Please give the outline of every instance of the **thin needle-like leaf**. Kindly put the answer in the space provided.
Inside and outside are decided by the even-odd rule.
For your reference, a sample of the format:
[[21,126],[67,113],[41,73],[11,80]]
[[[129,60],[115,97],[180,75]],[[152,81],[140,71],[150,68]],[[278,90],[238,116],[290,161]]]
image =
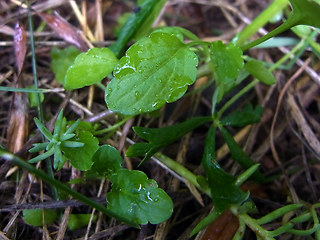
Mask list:
[[34,118],[35,123],[37,126],[37,127],[41,132],[48,140],[52,140],[53,136],[52,135],[46,127],[42,124],[38,118]]

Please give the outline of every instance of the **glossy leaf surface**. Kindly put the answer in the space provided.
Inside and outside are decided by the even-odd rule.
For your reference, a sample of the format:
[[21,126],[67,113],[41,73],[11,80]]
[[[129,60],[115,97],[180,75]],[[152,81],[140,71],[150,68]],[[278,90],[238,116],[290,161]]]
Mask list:
[[78,169],[78,170],[85,171],[90,169],[93,163],[92,161],[92,157],[95,152],[99,147],[98,143],[99,143],[98,139],[92,135],[93,134],[87,131],[79,131],[76,136],[72,139],[70,140],[74,141],[84,143],[84,147],[74,148],[61,148],[64,152],[66,157],[70,160],[71,165]]
[[153,180],[148,178],[143,172],[135,170],[131,171],[126,169],[122,169],[112,176],[110,180],[112,183],[112,190],[107,195],[107,199],[108,203],[107,208],[112,211],[131,220],[132,221],[139,224],[146,224],[149,222],[152,224],[157,224],[166,220],[171,216],[173,209],[173,204],[171,199],[165,192],[165,191],[158,187],[157,183]]
[[[236,142],[232,136],[224,127],[221,126],[219,127],[224,139],[226,142],[231,153],[233,159],[237,161],[244,169],[247,169],[256,164],[247,154],[245,154],[238,144]],[[257,169],[252,175],[253,178],[258,181],[262,182],[264,181],[264,177]]]
[[232,43],[226,45],[222,43],[222,41],[211,42],[211,52],[212,50],[211,59],[212,66],[215,74],[217,83],[219,84],[223,84],[227,85],[232,84],[235,79],[236,79],[238,75],[240,70],[243,66],[242,50],[236,45]]
[[99,147],[99,148],[94,154],[92,158],[93,163],[92,168],[95,172],[97,172],[100,176],[104,176],[110,178],[112,174],[113,174],[120,170],[122,162],[122,158],[119,152],[113,147],[109,145],[104,145]]
[[142,39],[130,47],[113,72],[115,77],[106,88],[106,102],[110,110],[127,115],[133,115],[141,113],[153,111],[160,108],[167,102],[169,103],[175,101],[184,95],[188,86],[195,81],[197,72],[196,67],[198,63],[197,56],[183,43],[176,36],[166,33],[156,32],[147,37]]
[[[43,226],[43,220],[42,209],[25,209],[27,210],[23,210],[23,217],[25,222],[30,225],[35,226]],[[46,224],[50,224],[54,222],[57,218],[58,217],[57,212],[51,209],[44,209],[44,214],[45,222]]]
[[171,126],[162,128],[154,128],[134,127],[133,129],[137,135],[144,139],[148,141],[148,143],[137,143],[129,147],[126,153],[127,156],[131,157],[140,156],[146,154],[142,162],[147,160],[154,154],[162,148],[174,142],[189,132],[207,122],[213,121],[211,117],[197,117],[176,125]]
[[251,104],[247,104],[242,110],[236,110],[222,119],[220,122],[222,125],[231,126],[235,126],[240,127],[245,126],[249,124],[255,123],[260,121],[261,116],[263,112],[263,108],[260,106],[258,106],[254,108]]
[[106,76],[111,73],[115,66],[118,62],[118,60],[114,54],[110,49],[106,48],[91,48],[87,53],[82,53],[76,57],[74,62],[67,71],[64,83],[64,87],[68,90],[70,90],[84,87],[85,86],[91,85],[102,80]]
[[249,73],[260,81],[268,85],[271,85],[275,83],[276,82],[275,78],[271,72],[267,69],[264,66],[260,61],[254,60],[250,60],[244,65],[245,71],[246,69]]
[[81,53],[76,47],[72,46],[71,46],[64,49],[60,49],[55,47],[53,47],[50,53],[52,61],[51,60],[50,66],[53,71],[55,74],[55,78],[60,84],[64,84],[64,81],[66,73],[68,69],[73,63],[76,57]]
[[213,202],[215,207],[215,211],[220,214],[225,210],[234,204],[239,204],[246,200],[249,195],[241,191],[240,188],[235,185],[236,178],[233,176],[225,172],[216,161],[215,148],[215,127],[211,127],[207,134],[202,164],[205,170],[208,179],[208,183],[210,188]]

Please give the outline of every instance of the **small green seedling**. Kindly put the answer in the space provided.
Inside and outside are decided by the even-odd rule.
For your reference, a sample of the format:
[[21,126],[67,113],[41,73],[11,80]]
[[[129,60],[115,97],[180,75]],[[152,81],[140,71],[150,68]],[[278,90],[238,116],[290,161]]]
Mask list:
[[48,158],[53,155],[54,157],[54,167],[56,170],[60,170],[68,159],[70,160],[71,164],[80,170],[87,170],[91,168],[92,164],[91,157],[98,147],[98,140],[88,131],[77,130],[80,120],[78,120],[74,123],[67,129],[67,122],[65,118],[63,118],[63,113],[62,109],[57,118],[53,134],[36,118],[34,120],[38,128],[43,135],[50,142],[38,143],[34,144],[34,147],[28,151],[33,153],[45,150],[45,153],[39,155],[28,161],[31,163],[35,163],[42,160]]
[[28,224],[36,227],[41,226],[43,226],[43,212],[41,211],[44,211],[44,214],[45,224],[51,224],[55,221],[57,220],[58,216],[56,211],[51,209],[25,209],[27,210],[23,210],[23,215],[24,221]]

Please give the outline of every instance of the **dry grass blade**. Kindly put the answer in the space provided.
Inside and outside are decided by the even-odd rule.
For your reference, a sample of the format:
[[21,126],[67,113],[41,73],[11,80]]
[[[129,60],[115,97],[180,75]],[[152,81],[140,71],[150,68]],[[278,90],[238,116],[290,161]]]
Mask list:
[[[7,146],[8,150],[14,153],[18,152],[24,144],[28,134],[28,104],[27,95],[24,93],[14,92],[12,98],[11,106],[9,116],[9,122],[7,130]],[[16,60],[17,70],[17,74],[14,85],[17,87],[23,87],[23,81],[22,83],[21,73],[23,66],[24,61],[26,54],[26,35],[25,31],[23,27],[20,23],[17,23],[15,28],[14,41],[14,48]]]
[[307,122],[296,102],[292,94],[288,94],[287,102],[290,108],[292,117],[295,121],[301,130],[303,134],[309,145],[312,149],[318,156],[319,158],[320,154],[320,143],[318,139],[315,134],[310,127]]
[[69,23],[57,13],[55,12],[54,16],[49,14],[43,13],[38,13],[38,14],[50,27],[54,32],[58,34],[61,38],[70,43],[74,45],[83,51],[86,51],[88,48],[79,30],[77,29]]

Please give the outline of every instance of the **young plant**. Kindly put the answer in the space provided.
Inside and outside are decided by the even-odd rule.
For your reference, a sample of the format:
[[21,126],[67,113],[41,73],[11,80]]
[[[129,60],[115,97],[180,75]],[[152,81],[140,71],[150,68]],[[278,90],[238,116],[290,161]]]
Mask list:
[[34,144],[33,148],[28,151],[32,152],[32,153],[41,151],[46,149],[45,153],[39,155],[28,161],[31,163],[35,163],[42,160],[48,158],[53,155],[54,157],[53,165],[55,170],[60,170],[69,158],[71,164],[78,169],[84,171],[90,169],[92,165],[91,157],[98,147],[98,139],[92,135],[93,134],[89,131],[84,130],[78,127],[80,122],[79,119],[68,127],[67,126],[67,122],[63,115],[62,109],[57,118],[55,125],[53,135],[36,117],[34,120],[38,128],[43,135],[50,142],[38,143]]

